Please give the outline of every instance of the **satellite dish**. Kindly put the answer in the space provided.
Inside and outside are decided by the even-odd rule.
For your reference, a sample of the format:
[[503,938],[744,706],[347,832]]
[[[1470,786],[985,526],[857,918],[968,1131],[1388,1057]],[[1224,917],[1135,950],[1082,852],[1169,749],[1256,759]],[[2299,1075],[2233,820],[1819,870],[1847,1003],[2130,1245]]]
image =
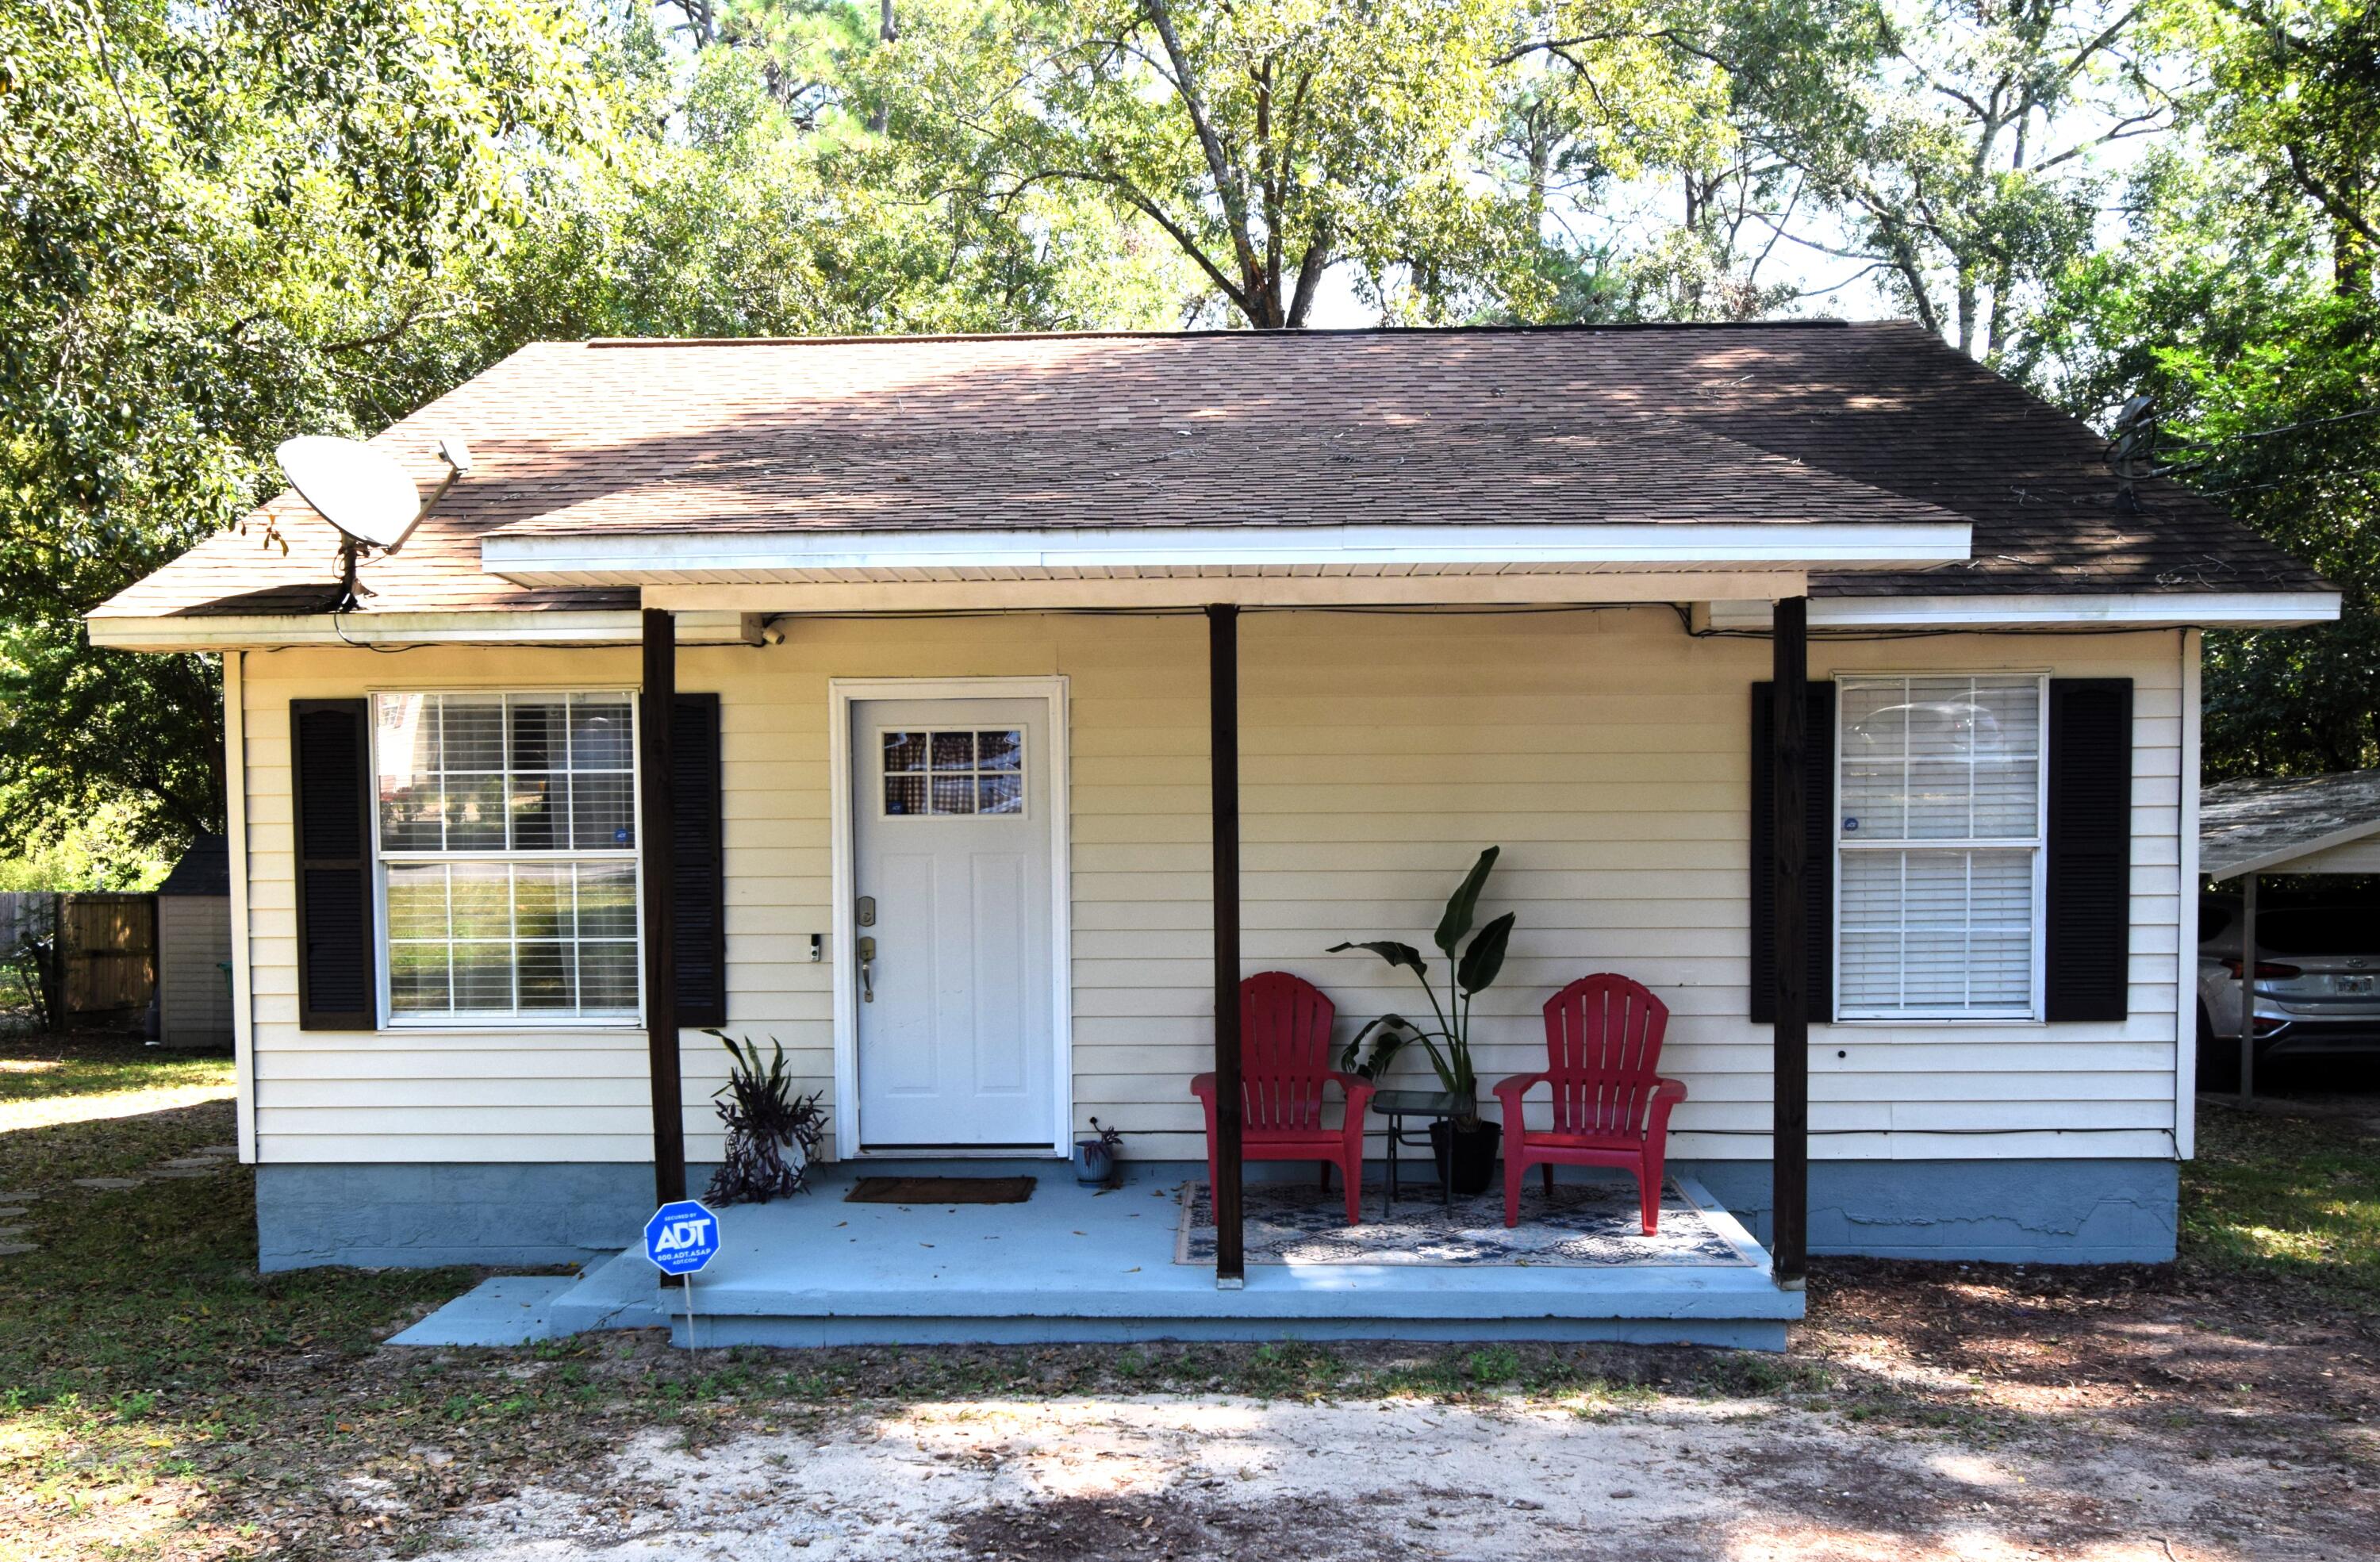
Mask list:
[[384,451],[356,441],[326,436],[298,436],[276,448],[276,461],[293,488],[342,534],[342,599],[338,611],[351,609],[361,593],[356,581],[358,554],[367,547],[393,554],[473,462],[468,447],[458,436],[440,440],[439,452],[450,469],[426,503],[404,468]]
[[391,551],[403,544],[424,509],[419,490],[400,465],[385,452],[355,441],[323,436],[303,436],[286,441],[276,449],[276,459],[287,479],[302,497],[347,539],[367,546]]

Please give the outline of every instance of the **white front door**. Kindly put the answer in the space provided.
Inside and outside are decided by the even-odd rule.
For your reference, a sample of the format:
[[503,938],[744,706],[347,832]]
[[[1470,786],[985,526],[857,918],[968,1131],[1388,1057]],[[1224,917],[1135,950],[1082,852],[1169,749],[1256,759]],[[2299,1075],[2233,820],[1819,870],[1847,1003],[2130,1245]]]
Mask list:
[[1050,1149],[1054,1132],[1050,737],[1047,701],[1009,698],[855,700],[851,706],[854,930],[860,981],[856,1032],[860,1142],[864,1149]]

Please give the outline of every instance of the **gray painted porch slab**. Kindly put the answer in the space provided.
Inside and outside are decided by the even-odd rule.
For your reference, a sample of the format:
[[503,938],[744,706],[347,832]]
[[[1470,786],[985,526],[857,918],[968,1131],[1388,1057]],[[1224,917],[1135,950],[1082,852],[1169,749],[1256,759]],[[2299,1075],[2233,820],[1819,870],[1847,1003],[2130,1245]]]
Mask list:
[[[1063,1162],[1034,1167],[1041,1181],[1028,1203],[1004,1205],[875,1205],[842,1202],[854,1176],[887,1169],[872,1162],[820,1167],[810,1191],[788,1201],[722,1211],[722,1251],[696,1281],[691,1337],[679,1293],[662,1290],[638,1252],[599,1264],[546,1306],[545,1326],[555,1335],[583,1328],[652,1326],[665,1307],[680,1345],[990,1344],[1164,1340],[1616,1340],[1783,1349],[1787,1323],[1803,1316],[1803,1295],[1777,1290],[1753,1237],[1697,1185],[1689,1190],[1746,1257],[1743,1266],[1635,1265],[1592,1268],[1512,1265],[1253,1265],[1241,1290],[1218,1290],[1210,1268],[1173,1263],[1179,1168],[1133,1168],[1122,1186],[1106,1192],[1076,1185]],[[473,1343],[440,1337],[421,1343]]]

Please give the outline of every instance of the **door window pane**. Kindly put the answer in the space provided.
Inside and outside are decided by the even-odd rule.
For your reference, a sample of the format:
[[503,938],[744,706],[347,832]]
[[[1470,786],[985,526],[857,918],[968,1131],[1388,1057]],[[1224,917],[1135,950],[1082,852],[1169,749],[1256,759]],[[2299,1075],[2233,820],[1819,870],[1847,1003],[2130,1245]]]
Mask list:
[[1024,742],[1020,729],[959,732],[886,732],[880,737],[883,812],[886,817],[1014,815],[1024,813]]

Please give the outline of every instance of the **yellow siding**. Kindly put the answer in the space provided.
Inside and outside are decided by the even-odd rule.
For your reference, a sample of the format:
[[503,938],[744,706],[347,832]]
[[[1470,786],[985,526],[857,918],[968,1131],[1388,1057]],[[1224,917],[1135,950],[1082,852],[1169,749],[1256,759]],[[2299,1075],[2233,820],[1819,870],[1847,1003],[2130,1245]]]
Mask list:
[[[1479,1004],[1486,1078],[1538,1065],[1541,999],[1574,975],[1618,968],[1659,990],[1675,1011],[1665,1063],[1694,1093],[1674,1124],[1680,1156],[1765,1156],[1768,1034],[1745,1017],[1748,686],[1768,668],[1765,641],[1688,637],[1668,609],[1466,616],[1251,612],[1243,623],[1245,943],[1249,970],[1289,967],[1320,983],[1350,1022],[1416,1002],[1411,984],[1367,956],[1322,954],[1342,938],[1399,937],[1425,946],[1445,892],[1482,845],[1506,848],[1489,901],[1521,916],[1503,979]],[[1065,673],[1071,688],[1075,1116],[1120,1123],[1138,1156],[1203,1155],[1185,1078],[1203,1065],[1210,1011],[1204,626],[1196,618],[1022,617],[892,622],[789,621],[782,647],[685,648],[681,686],[722,694],[731,1029],[783,1042],[815,1086],[832,1091],[829,967],[807,962],[808,938],[829,926],[828,678]],[[643,1035],[623,1028],[331,1035],[297,1030],[289,827],[287,702],[381,688],[628,684],[637,672],[628,650],[434,648],[396,653],[294,651],[249,658],[246,682],[259,1155],[264,1160],[641,1160],[648,1156]],[[2035,669],[2136,681],[2131,1018],[2105,1025],[1821,1026],[1814,1032],[1812,1115],[1816,1156],[2172,1154],[2181,721],[2179,637],[2145,633],[2113,636],[1964,636],[1815,646],[1813,672]],[[686,1037],[689,1154],[718,1153],[707,1099],[722,1075],[714,1044]]]

